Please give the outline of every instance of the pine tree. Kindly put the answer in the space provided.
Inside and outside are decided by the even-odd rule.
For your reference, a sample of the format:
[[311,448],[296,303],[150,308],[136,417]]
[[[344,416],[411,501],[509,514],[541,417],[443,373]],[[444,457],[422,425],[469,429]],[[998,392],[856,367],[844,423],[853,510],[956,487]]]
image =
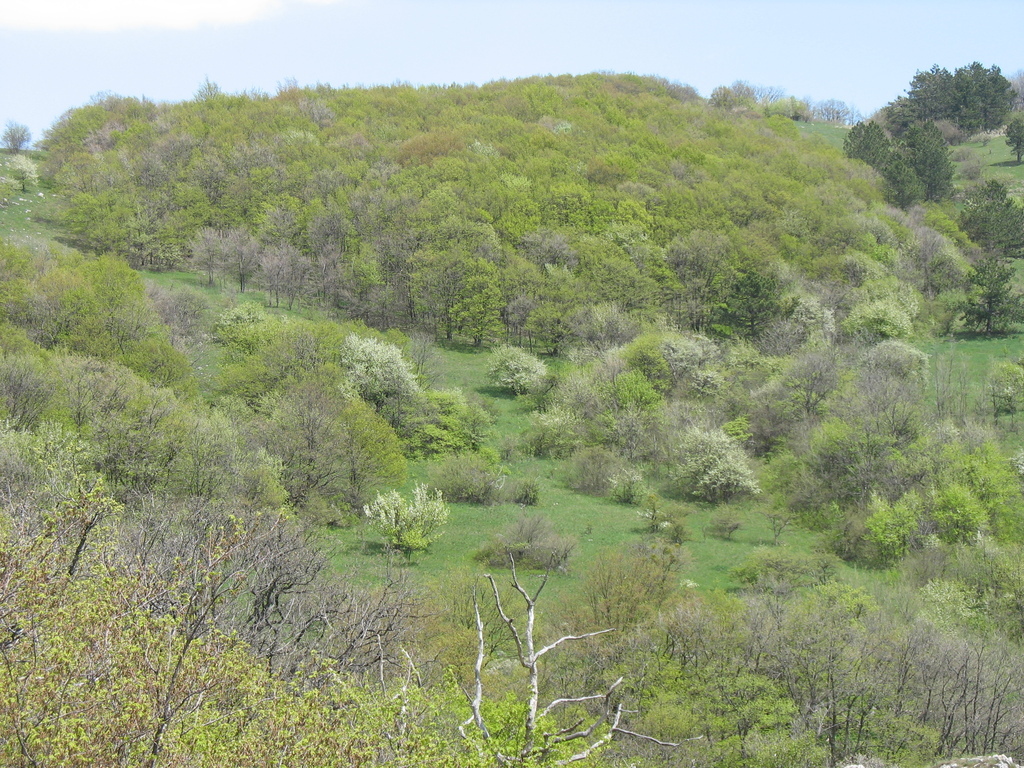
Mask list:
[[929,122],[911,126],[904,135],[903,142],[907,161],[922,184],[925,200],[938,201],[948,196],[952,190],[954,169],[944,138],[934,123]]
[[987,334],[991,334],[1008,331],[1015,325],[1024,321],[1024,296],[1013,286],[1014,274],[1013,266],[995,254],[990,254],[980,261],[971,271],[968,276],[972,289],[964,308],[964,318],[967,325]]
[[1010,119],[1006,126],[1006,143],[1016,155],[1017,163],[1020,164],[1024,155],[1024,114],[1016,113]]

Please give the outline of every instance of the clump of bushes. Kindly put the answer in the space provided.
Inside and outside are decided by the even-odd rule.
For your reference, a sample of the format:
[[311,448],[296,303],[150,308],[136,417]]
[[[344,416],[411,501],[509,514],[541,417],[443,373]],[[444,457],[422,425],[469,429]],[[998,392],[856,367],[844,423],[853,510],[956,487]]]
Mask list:
[[431,485],[440,490],[449,501],[488,505],[499,503],[505,476],[496,462],[479,453],[447,457],[432,467],[429,473]]
[[598,446],[591,446],[576,451],[570,458],[566,466],[566,482],[575,492],[596,496],[606,496],[611,493],[614,479],[628,468],[625,463],[618,455],[606,448]]
[[576,542],[572,538],[558,534],[548,518],[541,515],[522,514],[504,531],[496,536],[476,553],[475,558],[491,567],[509,567],[511,560],[520,568],[565,571]]
[[722,509],[714,514],[705,529],[706,534],[724,540],[731,540],[734,533],[742,527],[742,520],[736,511],[731,509]]

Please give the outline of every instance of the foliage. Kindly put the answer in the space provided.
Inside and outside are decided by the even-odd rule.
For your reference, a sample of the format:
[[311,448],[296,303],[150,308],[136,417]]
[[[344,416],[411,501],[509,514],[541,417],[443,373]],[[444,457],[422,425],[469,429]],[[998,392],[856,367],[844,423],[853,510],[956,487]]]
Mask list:
[[528,515],[524,513],[502,532],[481,548],[473,557],[493,568],[508,567],[513,561],[517,568],[564,571],[568,569],[569,559],[576,545],[574,540],[556,532],[549,518],[543,515]]
[[439,529],[448,521],[449,509],[443,499],[441,491],[436,489],[432,496],[425,485],[419,484],[414,488],[411,500],[405,499],[395,490],[378,495],[372,502],[364,507],[363,513],[371,527],[377,531],[394,547],[407,553],[426,549],[440,534]]
[[1011,84],[1002,74],[998,66],[985,67],[977,61],[951,72],[936,65],[927,71],[917,71],[906,95],[886,107],[886,119],[895,126],[901,127],[914,122],[948,120],[969,133],[1000,128],[1011,107],[1013,96]]
[[31,133],[27,126],[13,121],[8,121],[2,135],[0,135],[0,141],[7,150],[15,155],[28,147],[31,141]]
[[451,501],[488,505],[498,503],[501,499],[501,494],[505,479],[500,467],[496,466],[489,458],[480,454],[445,457],[431,467],[430,474],[431,485],[441,491]]
[[963,310],[964,318],[968,326],[987,334],[999,333],[1008,331],[1024,320],[1024,296],[1014,286],[1014,271],[1012,266],[996,254],[991,254],[978,261],[968,274],[971,290]]
[[678,463],[673,470],[673,479],[682,493],[710,502],[723,502],[740,495],[760,493],[760,488],[749,466],[749,461],[738,443],[720,430],[709,430],[696,428],[687,431],[681,438],[678,448]]
[[1014,113],[1007,122],[1006,127],[1006,142],[1016,156],[1017,163],[1020,164],[1024,153],[1024,116],[1019,113]]
[[960,226],[978,245],[1006,257],[1015,258],[1024,256],[1024,209],[1010,197],[1006,186],[998,181],[992,180],[968,193],[960,219]]
[[533,391],[547,373],[547,366],[537,358],[524,350],[506,345],[495,348],[492,352],[489,375],[494,386],[508,390],[514,394],[523,394]]

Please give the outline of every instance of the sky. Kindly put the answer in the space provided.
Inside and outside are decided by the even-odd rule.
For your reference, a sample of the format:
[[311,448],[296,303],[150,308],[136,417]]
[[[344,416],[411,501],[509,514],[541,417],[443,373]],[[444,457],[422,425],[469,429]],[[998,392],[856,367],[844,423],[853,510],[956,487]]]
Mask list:
[[1000,66],[1007,77],[1024,68],[1020,31],[1024,26],[1024,3],[1015,0],[708,0],[699,3],[687,0],[0,0],[0,50],[8,70],[0,86],[0,124],[12,121],[28,125],[35,140],[67,110],[109,93],[167,101],[189,100],[207,79],[229,93],[255,91],[273,94],[281,84],[348,86],[392,84],[466,84],[539,75],[605,71],[655,75],[690,85],[707,97],[716,86],[741,81],[784,89],[787,94],[813,101],[840,99],[867,116],[904,92],[916,72],[938,64],[951,70],[975,61]]

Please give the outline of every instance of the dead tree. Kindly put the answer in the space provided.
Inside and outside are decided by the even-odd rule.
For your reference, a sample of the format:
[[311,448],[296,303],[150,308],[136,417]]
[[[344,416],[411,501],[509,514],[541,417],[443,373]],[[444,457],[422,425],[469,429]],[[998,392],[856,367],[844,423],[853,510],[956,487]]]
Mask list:
[[[525,608],[525,625],[521,629],[504,608],[496,582],[490,574],[486,574],[499,615],[514,640],[518,662],[528,676],[528,700],[523,722],[521,745],[512,753],[506,754],[493,743],[493,737],[482,712],[483,694],[482,675],[485,657],[485,633],[477,595],[473,593],[478,642],[473,694],[466,693],[472,714],[460,727],[461,734],[467,739],[466,726],[475,725],[485,744],[492,743],[494,757],[501,766],[524,766],[542,762],[553,754],[560,745],[578,741],[578,748],[572,755],[553,761],[557,765],[565,765],[583,760],[610,742],[616,734],[630,735],[665,746],[680,746],[674,743],[664,742],[619,727],[624,708],[614,693],[624,679],[618,677],[604,693],[557,699],[540,708],[539,666],[541,658],[566,642],[586,639],[616,631],[612,628],[576,635],[565,635],[538,649],[535,636],[536,603],[548,580],[549,572],[544,575],[540,584],[532,595],[522,586],[517,575],[514,559],[510,557],[512,586],[523,599]],[[582,717],[563,728],[553,731],[540,730],[541,720],[564,706],[587,703],[599,703],[600,711],[590,719]]]

